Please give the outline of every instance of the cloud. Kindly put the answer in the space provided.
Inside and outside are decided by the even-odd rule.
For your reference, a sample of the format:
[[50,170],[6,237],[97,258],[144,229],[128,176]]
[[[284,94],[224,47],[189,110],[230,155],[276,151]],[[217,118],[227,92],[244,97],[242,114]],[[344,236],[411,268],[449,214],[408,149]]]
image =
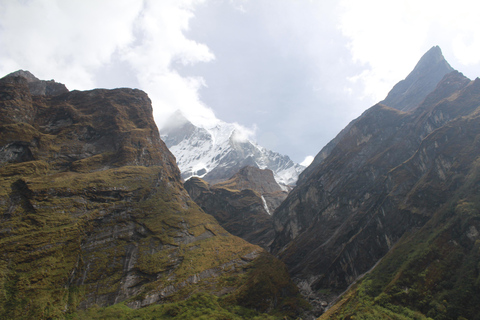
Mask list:
[[467,0],[456,1],[454,5],[447,1],[424,0],[411,0],[393,1],[369,0],[362,1],[348,0],[342,0],[341,4],[342,8],[340,28],[344,36],[349,39],[348,46],[355,61],[364,65],[365,69],[355,77],[351,77],[352,83],[363,82],[365,95],[373,97],[378,101],[384,98],[386,93],[394,84],[407,76],[421,56],[432,46],[439,45],[449,56],[450,63],[468,65],[480,62],[480,32],[476,15],[477,10],[472,7],[472,2]]
[[134,2],[126,0],[97,1],[87,0],[74,0],[70,1],[54,0],[37,0],[33,1],[3,1],[0,8],[0,36],[1,40],[0,51],[1,64],[0,71],[4,74],[20,69],[27,69],[33,72],[37,77],[49,79],[53,76],[65,83],[71,88],[86,89],[94,86],[93,70],[108,62],[115,51],[120,50],[133,41],[132,25],[141,8],[141,2]]
[[314,156],[313,156],[310,155],[306,156],[304,160],[299,164],[306,167],[308,166],[313,162],[314,158]]
[[184,65],[192,65],[198,63],[212,61],[215,57],[206,45],[187,39],[184,34],[189,28],[189,22],[192,17],[194,7],[203,1],[171,1],[146,1],[144,7],[135,22],[136,43],[128,47],[122,52],[121,57],[129,63],[136,72],[139,85],[143,90],[147,91],[153,103],[154,109],[154,115],[158,126],[162,126],[168,115],[179,109],[191,121],[195,124],[215,123],[217,120],[212,109],[207,107],[200,99],[198,93],[199,89],[206,85],[202,77],[186,77],[179,75],[175,68],[177,64]]
[[253,140],[255,136],[256,132],[256,126],[251,127],[253,128],[248,128],[237,123],[233,123],[234,129],[234,131],[232,135],[232,139],[237,142],[245,142],[248,140]]
[[[203,0],[169,0],[155,1],[107,0],[103,1],[89,0],[34,0],[30,1],[5,1],[0,4],[0,73],[6,74],[22,68],[28,70],[41,79],[54,79],[66,84],[68,88],[84,90],[99,87],[109,88],[112,83],[125,83],[121,86],[134,84],[149,94],[154,108],[154,115],[157,125],[161,126],[168,115],[179,109],[194,123],[213,123],[217,120],[213,111],[201,102],[198,94],[199,88],[206,86],[204,79],[200,76],[192,77],[181,77],[175,69],[180,65],[189,65],[212,61],[215,57],[206,45],[187,39],[184,34],[188,29],[195,7],[202,4]],[[112,76],[123,75],[125,79],[113,79],[99,73],[106,70],[112,71]],[[124,68],[123,73],[117,68]]]

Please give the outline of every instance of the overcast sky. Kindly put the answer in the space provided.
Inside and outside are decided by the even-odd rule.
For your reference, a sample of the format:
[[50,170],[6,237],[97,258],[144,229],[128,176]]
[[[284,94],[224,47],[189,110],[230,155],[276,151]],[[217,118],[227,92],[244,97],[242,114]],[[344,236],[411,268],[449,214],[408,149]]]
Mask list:
[[385,97],[393,85],[407,76],[421,56],[434,45],[439,45],[448,62],[471,79],[480,75],[480,31],[479,6],[474,0],[436,1],[409,0],[401,1],[369,0],[316,1],[300,0],[100,0],[0,0],[0,76],[21,69],[28,70],[41,79],[54,79],[72,89],[86,90],[96,88],[136,87],[146,91],[152,100],[157,125],[162,126],[169,114],[179,109],[196,124],[211,125],[220,120],[239,123],[261,146],[290,156],[295,162],[301,162],[308,156],[313,156],[346,125],[368,108]]

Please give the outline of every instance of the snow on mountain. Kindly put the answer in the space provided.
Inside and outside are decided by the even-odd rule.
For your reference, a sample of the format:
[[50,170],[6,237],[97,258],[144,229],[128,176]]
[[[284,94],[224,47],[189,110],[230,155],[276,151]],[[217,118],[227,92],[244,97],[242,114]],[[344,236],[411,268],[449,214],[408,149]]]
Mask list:
[[263,169],[267,168],[273,171],[276,181],[280,184],[286,186],[295,184],[299,174],[306,168],[295,163],[287,156],[268,150],[249,140],[238,125],[221,121],[209,127],[203,127],[195,126],[184,117],[178,110],[169,119],[164,127],[160,131],[161,135],[167,146],[174,155],[182,175],[185,180],[192,176],[198,176],[211,183],[227,180],[242,168],[248,165]]

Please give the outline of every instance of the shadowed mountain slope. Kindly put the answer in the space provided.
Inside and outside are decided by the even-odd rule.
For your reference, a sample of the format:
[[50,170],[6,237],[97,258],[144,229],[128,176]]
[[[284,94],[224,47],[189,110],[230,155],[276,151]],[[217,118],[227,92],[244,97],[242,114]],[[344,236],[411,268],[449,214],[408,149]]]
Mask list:
[[[455,71],[444,76],[431,93],[425,95],[423,102],[410,112],[405,112],[380,104],[375,105],[350,124],[341,134],[324,159],[310,166],[295,188],[274,214],[276,237],[271,248],[286,264],[295,280],[305,295],[330,300],[343,291],[360,276],[372,268],[393,246],[406,233],[424,226],[464,183],[456,178],[467,174],[475,163],[478,151],[462,143],[471,154],[467,159],[468,164],[460,165],[464,160],[453,146],[465,137],[463,131],[464,119],[476,119],[477,108],[480,104],[480,83],[478,79],[472,82],[459,73]],[[475,141],[476,133],[472,132],[466,135],[471,142]]]
[[185,182],[185,188],[196,203],[207,213],[211,214],[227,231],[248,241],[266,248],[271,244],[274,236],[273,224],[271,214],[286,197],[287,193],[276,183],[271,170],[266,169],[262,170],[255,167],[245,167],[227,181],[211,185],[197,177],[193,177]]
[[[437,46],[431,48],[428,52],[424,54],[413,70],[406,78],[395,85],[384,100],[379,103],[402,111],[407,111],[415,109],[436,87],[443,77],[454,70],[448,63],[443,56],[440,48]],[[298,183],[302,182],[304,177],[309,175],[313,169],[325,159],[335,147],[342,138],[354,125],[357,119],[355,119],[347,126],[316,155],[311,165],[300,174]],[[447,92],[451,92],[451,89],[456,87],[447,85],[443,87],[447,89]],[[442,91],[436,90],[440,95]]]

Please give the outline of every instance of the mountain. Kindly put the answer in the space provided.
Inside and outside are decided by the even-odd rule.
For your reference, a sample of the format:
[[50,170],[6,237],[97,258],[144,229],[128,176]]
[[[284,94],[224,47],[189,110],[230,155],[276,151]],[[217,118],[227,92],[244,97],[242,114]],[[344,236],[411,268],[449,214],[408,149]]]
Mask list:
[[54,80],[44,81],[46,80],[41,80],[37,78],[32,74],[28,71],[23,70],[19,70],[8,75],[8,77],[14,77],[19,76],[26,79],[29,89],[32,95],[55,95],[67,92],[69,91],[64,84],[55,82]]
[[[183,187],[179,170],[173,156],[162,141],[153,119],[151,103],[146,93],[128,88],[109,90],[69,91],[62,85],[47,81],[38,83],[26,71],[0,78],[0,207],[1,217],[0,240],[0,319],[103,319],[108,318],[129,319],[147,313],[153,318],[196,312],[208,304],[208,312],[220,312],[226,317],[237,317],[239,312],[255,316],[262,312],[279,312],[284,315],[295,315],[303,304],[282,263],[259,247],[230,234],[193,202]],[[174,303],[186,300],[187,310]]]
[[[477,159],[480,156],[476,141],[480,137],[480,80],[471,81],[455,70],[443,76],[430,93],[422,90],[405,91],[403,99],[407,105],[419,98],[419,91],[424,98],[417,106],[409,107],[407,113],[401,105],[395,105],[395,108],[379,103],[366,111],[346,127],[330,147],[330,151],[318,156],[320,160],[313,163],[302,175],[296,187],[273,214],[276,236],[270,249],[284,261],[301,291],[313,301],[332,301],[365,273],[372,269],[396,244],[425,228],[442,216],[441,212],[465,202],[471,203],[475,189],[470,187],[476,180]],[[419,69],[436,75],[436,70],[419,68],[431,54],[439,51],[435,48],[427,53],[407,78],[429,79],[418,73]],[[402,261],[406,258],[404,250],[394,265],[383,265],[396,271],[400,277],[403,271]],[[429,229],[433,238],[451,227],[439,222],[434,230]],[[433,254],[427,258],[424,267],[433,262],[430,258],[442,256]],[[413,264],[421,262],[412,256],[407,259]],[[415,85],[417,88],[428,88],[418,80]],[[470,230],[468,224],[455,231]],[[477,217],[474,215],[464,221],[474,221]],[[442,71],[445,63],[436,64]],[[346,309],[339,309],[338,318]],[[407,290],[398,283],[397,289]],[[419,248],[410,247],[412,253]],[[467,252],[472,244],[465,245]],[[447,241],[457,241],[454,236]],[[359,296],[352,293],[352,300]],[[433,54],[435,62],[439,55]],[[416,245],[429,245],[419,242]]]
[[446,75],[454,70],[444,58],[439,46],[434,46],[427,52],[422,57],[413,70],[406,78],[395,85],[384,100],[380,103],[402,111],[408,111],[413,109],[421,103],[427,94],[434,90],[436,86],[442,79]]
[[[435,129],[425,137],[416,152],[406,161],[391,170],[386,177],[385,184],[390,186],[389,202],[395,204],[395,214],[413,214],[423,218],[425,222],[406,230],[397,240],[391,243],[389,252],[378,263],[373,270],[347,292],[321,319],[342,319],[360,316],[365,319],[390,319],[394,318],[423,319],[478,319],[480,312],[480,237],[479,166],[480,153],[478,143],[480,136],[480,80],[477,79],[438,104],[428,113],[435,117],[444,115],[450,118],[445,124]],[[389,209],[384,207],[387,216]]]
[[247,139],[237,125],[220,121],[210,127],[197,127],[185,118],[181,112],[177,110],[167,121],[165,126],[160,130],[162,138],[167,146],[177,159],[177,163],[185,180],[192,176],[197,176],[210,183],[215,183],[227,180],[245,166],[253,166],[263,169],[267,168],[273,171],[276,181],[285,186],[294,185],[300,172],[305,168],[295,163],[288,157],[266,149]]
[[[403,111],[407,111],[415,109],[436,87],[443,77],[454,70],[444,58],[440,48],[438,46],[434,46],[423,55],[411,73],[406,78],[395,85],[384,100],[378,103]],[[300,175],[299,180],[303,182],[303,176],[309,175],[313,169],[325,159],[335,147],[342,138],[354,125],[357,120],[356,118],[346,127],[317,154],[310,166],[303,171]]]
[[242,169],[228,180],[223,182],[218,183],[214,186],[238,190],[243,190],[248,189],[253,190],[260,195],[265,205],[265,209],[270,216],[274,211],[285,199],[288,193],[277,183],[271,170],[267,169],[260,169],[256,167],[248,166]]
[[193,200],[207,213],[215,217],[222,227],[232,234],[267,249],[274,237],[273,221],[271,215],[278,206],[287,196],[287,192],[282,190],[274,179],[272,171],[267,169],[262,170],[255,167],[245,167],[227,181],[211,185],[197,177],[193,177],[185,182],[185,188]]

